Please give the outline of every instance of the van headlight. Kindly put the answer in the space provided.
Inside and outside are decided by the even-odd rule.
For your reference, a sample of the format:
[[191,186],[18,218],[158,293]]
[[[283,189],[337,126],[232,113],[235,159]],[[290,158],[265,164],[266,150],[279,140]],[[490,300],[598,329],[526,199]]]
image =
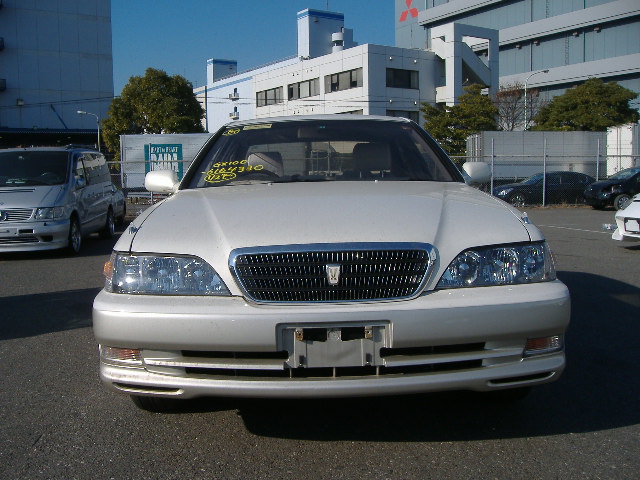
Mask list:
[[556,278],[551,252],[545,241],[540,243],[509,245],[468,249],[458,255],[450,264],[437,284],[437,289],[489,286],[523,284],[550,281]]
[[61,219],[65,217],[65,209],[62,205],[57,207],[52,207],[40,208],[36,209],[35,218],[37,220],[57,220]]
[[188,256],[144,255],[135,255],[123,254],[114,252],[104,267],[104,273],[106,278],[105,290],[114,293],[152,295],[230,295],[229,291],[219,276],[209,264],[200,258]]

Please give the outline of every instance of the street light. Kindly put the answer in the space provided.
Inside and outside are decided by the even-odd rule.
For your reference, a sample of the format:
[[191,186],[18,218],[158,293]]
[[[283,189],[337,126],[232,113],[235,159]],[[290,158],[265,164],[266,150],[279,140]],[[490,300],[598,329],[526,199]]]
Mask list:
[[542,73],[548,73],[549,71],[548,69],[544,69],[546,70],[537,71],[530,74],[525,81],[524,88],[524,118],[525,116],[524,128],[525,132],[528,128],[528,124],[527,105],[527,87],[529,79],[533,76]]
[[99,153],[100,151],[100,120],[98,115],[93,113],[80,110],[79,111],[78,109],[77,114],[84,115],[91,115],[95,117],[97,122],[97,138],[98,142],[97,145]]

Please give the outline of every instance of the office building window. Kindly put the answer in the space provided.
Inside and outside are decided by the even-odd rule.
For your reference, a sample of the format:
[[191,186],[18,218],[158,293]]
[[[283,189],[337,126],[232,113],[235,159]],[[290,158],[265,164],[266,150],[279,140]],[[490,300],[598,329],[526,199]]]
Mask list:
[[351,70],[330,75],[325,76],[325,93],[340,91],[363,86],[363,72],[361,67],[357,69]]
[[386,68],[386,86],[392,88],[419,89],[418,75],[418,71]]
[[319,89],[319,77],[311,80],[300,82],[288,85],[288,99],[291,100],[306,98],[311,96],[315,96],[320,94]]
[[283,87],[279,87],[275,88],[262,91],[256,93],[256,106],[258,107],[276,104],[279,103],[283,103]]

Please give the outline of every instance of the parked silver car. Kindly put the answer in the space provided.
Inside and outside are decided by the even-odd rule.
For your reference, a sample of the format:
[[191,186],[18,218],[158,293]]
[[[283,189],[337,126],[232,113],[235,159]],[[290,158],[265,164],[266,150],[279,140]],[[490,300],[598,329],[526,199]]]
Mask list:
[[[214,396],[310,398],[399,394],[462,389],[487,392],[508,390],[520,394],[530,386],[556,380],[565,367],[564,338],[570,315],[569,291],[555,276],[551,254],[541,232],[514,208],[465,184],[462,175],[430,136],[415,124],[405,119],[348,115],[267,119],[232,123],[218,131],[202,149],[180,184],[174,171],[148,172],[145,186],[152,192],[173,194],[138,217],[118,241],[105,268],[106,285],[94,301],[93,326],[100,348],[100,377],[111,388],[131,395],[138,406],[152,410],[167,409],[173,399]],[[486,181],[488,165],[477,163],[464,166],[471,181]]]
[[104,238],[113,236],[115,222],[124,218],[125,212],[124,196],[112,183],[104,156],[99,152],[89,149],[70,146],[66,147],[21,148],[0,150],[0,253],[8,252],[59,249],[66,248],[72,255],[80,251],[83,236],[98,231]]

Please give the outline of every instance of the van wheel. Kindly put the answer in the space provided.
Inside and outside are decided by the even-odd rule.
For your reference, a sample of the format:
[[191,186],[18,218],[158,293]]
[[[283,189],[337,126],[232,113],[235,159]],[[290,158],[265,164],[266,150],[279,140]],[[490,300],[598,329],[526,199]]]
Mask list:
[[130,395],[133,402],[138,408],[155,413],[165,413],[179,410],[183,403],[179,399],[159,397],[142,396],[138,395]]
[[76,216],[72,216],[70,220],[69,232],[68,237],[68,241],[67,252],[73,255],[79,254],[81,248],[82,240],[81,230],[79,222]]
[[101,231],[99,232],[100,238],[106,239],[114,237],[115,232],[115,221],[113,213],[111,209],[112,208],[108,208],[107,215],[105,225]]

